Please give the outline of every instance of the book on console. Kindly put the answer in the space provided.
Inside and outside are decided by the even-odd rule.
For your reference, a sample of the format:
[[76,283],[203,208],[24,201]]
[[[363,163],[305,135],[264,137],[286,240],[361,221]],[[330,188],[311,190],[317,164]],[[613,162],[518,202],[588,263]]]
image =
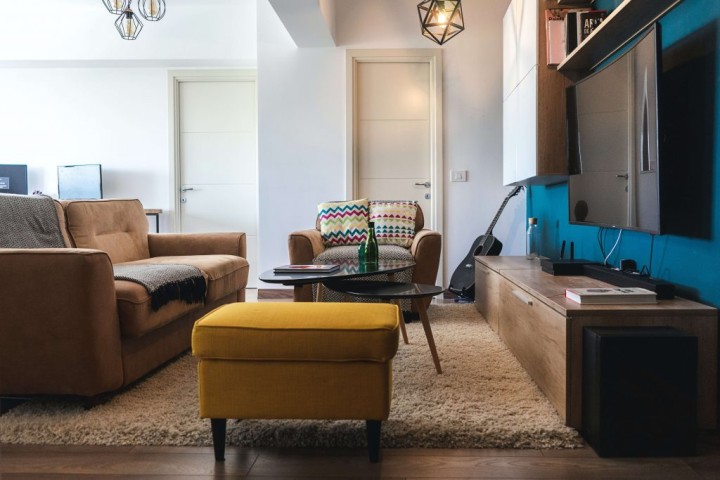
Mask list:
[[339,269],[339,265],[325,264],[299,264],[297,265],[286,265],[274,268],[274,273],[301,273],[305,274],[310,273],[330,273]]
[[656,293],[647,289],[636,287],[595,287],[593,288],[569,288],[565,290],[565,295],[568,299],[581,304],[650,304],[657,303]]

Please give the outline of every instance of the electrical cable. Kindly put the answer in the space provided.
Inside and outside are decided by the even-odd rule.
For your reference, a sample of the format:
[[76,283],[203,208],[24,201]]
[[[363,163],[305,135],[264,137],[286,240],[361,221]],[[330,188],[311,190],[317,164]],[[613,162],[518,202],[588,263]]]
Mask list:
[[603,264],[603,266],[607,266],[607,262],[609,258],[612,254],[619,243],[620,240],[623,232],[622,228],[621,230],[620,228],[618,236],[612,248],[605,258]]

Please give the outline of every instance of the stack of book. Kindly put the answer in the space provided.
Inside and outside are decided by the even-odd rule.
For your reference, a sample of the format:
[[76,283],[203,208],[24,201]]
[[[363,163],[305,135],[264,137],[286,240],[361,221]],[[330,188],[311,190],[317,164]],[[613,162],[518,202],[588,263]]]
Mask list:
[[595,287],[593,288],[574,288],[566,289],[565,295],[568,299],[581,304],[650,304],[657,303],[656,293],[646,289],[635,287]]
[[594,10],[590,8],[559,9],[549,9],[545,10],[546,28],[547,64],[550,66],[559,64],[581,43],[585,40],[607,15],[607,10]]

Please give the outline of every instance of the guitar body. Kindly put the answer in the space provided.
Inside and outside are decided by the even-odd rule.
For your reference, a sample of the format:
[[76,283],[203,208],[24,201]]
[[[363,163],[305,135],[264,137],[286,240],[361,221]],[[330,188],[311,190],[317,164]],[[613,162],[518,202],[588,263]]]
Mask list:
[[474,299],[475,272],[474,265],[474,256],[495,256],[499,255],[502,249],[502,243],[491,234],[486,234],[478,237],[474,242],[468,254],[456,269],[451,278],[448,289],[457,295],[470,299]]
[[486,233],[476,238],[467,255],[455,270],[451,278],[448,290],[457,295],[462,299],[470,300],[474,299],[475,271],[475,256],[495,256],[499,255],[502,249],[502,244],[497,238],[493,236],[492,231],[499,217],[510,198],[518,193],[522,187],[516,186],[508,195],[501,206]]

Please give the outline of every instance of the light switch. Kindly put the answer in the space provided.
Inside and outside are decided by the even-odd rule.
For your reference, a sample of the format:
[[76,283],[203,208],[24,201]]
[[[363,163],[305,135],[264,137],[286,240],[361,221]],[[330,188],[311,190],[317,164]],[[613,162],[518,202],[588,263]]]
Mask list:
[[458,171],[451,171],[451,181],[454,182],[466,182],[467,180],[467,170],[460,170]]

